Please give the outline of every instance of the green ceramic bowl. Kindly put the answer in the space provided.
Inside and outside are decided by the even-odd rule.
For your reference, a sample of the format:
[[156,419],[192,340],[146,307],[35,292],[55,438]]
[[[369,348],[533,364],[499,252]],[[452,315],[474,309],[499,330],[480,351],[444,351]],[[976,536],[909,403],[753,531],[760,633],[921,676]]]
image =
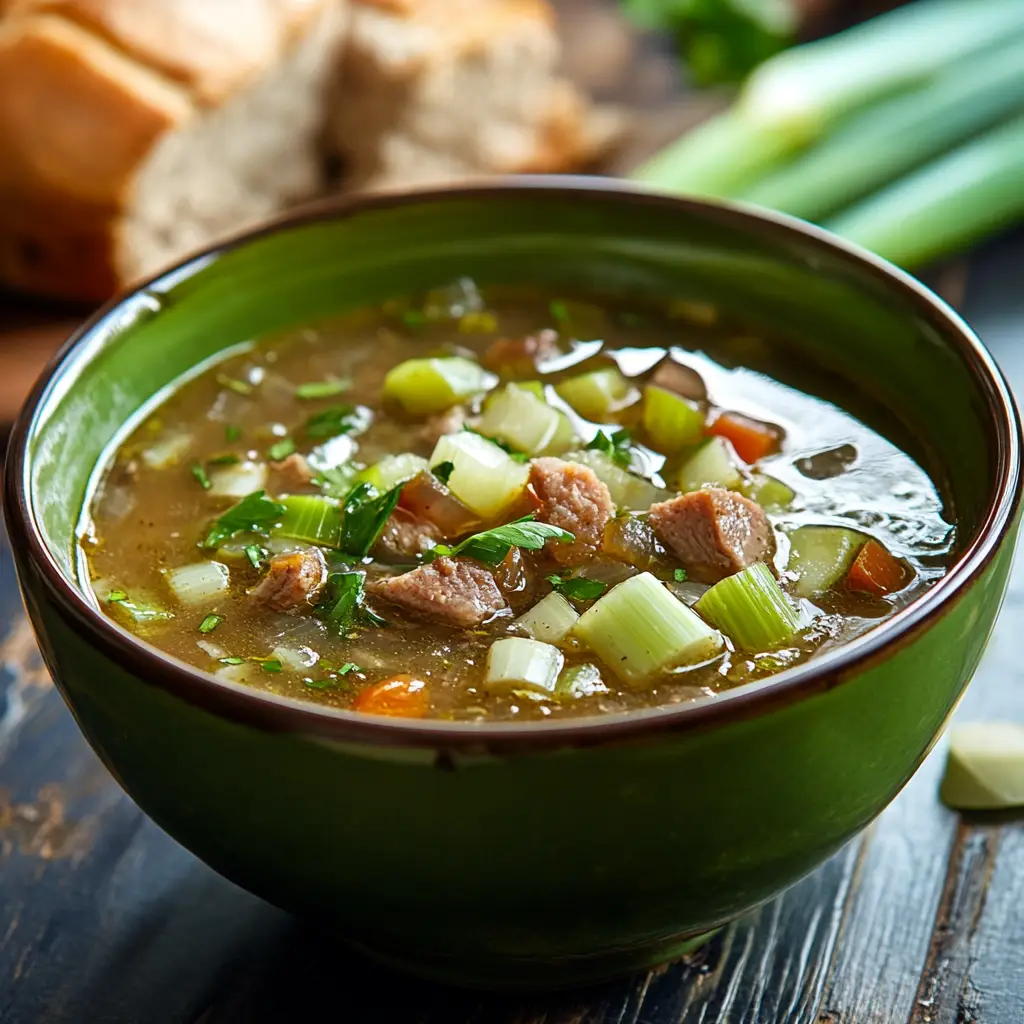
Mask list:
[[[75,336],[38,385],[14,433],[6,478],[5,511],[25,598],[48,665],[89,742],[130,795],[170,834],[225,876],[282,907],[326,920],[332,933],[390,963],[452,982],[497,987],[570,985],[671,959],[729,920],[770,898],[811,870],[875,817],[909,779],[935,740],[978,663],[1003,596],[1018,524],[1021,435],[1012,399],[991,358],[957,315],[906,274],[799,222],[734,208],[638,193],[614,182],[522,179],[508,184],[343,202],[305,213],[192,260],[106,308]],[[488,724],[375,720],[233,687],[161,654],[96,611],[76,573],[75,532],[86,484],[99,456],[139,405],[200,360],[239,341],[328,313],[443,283],[467,273],[479,280],[638,297],[711,299],[881,399],[919,441],[959,517],[960,550],[952,570],[926,596],[850,645],[772,678],[695,705],[556,724]]]

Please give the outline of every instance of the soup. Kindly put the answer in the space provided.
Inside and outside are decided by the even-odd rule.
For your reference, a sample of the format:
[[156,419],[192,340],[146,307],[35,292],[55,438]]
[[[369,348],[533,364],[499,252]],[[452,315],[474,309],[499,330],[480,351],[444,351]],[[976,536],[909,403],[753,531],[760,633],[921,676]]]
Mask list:
[[781,342],[749,336],[700,303],[638,309],[509,291],[486,292],[465,280],[413,300],[392,302],[231,350],[163,395],[98,472],[80,548],[98,603],[106,614],[170,654],[235,685],[372,714],[463,720],[531,720],[598,714],[691,701],[764,677],[849,641],[893,614],[942,577],[955,546],[954,519],[899,424],[846,384],[808,367]]

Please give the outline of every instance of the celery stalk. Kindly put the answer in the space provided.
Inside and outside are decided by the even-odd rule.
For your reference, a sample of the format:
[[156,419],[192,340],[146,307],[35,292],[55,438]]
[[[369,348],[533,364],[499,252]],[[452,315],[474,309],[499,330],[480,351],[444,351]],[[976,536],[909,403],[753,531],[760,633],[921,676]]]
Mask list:
[[739,649],[749,651],[766,651],[786,643],[801,628],[800,616],[784,594],[768,566],[762,562],[755,564],[715,584],[695,603],[694,608],[703,618],[729,636]]
[[480,421],[478,429],[483,435],[500,439],[519,451],[534,455],[546,450],[555,438],[560,426],[559,413],[541,397],[515,385],[509,384],[492,399]]
[[445,435],[440,438],[429,460],[431,469],[447,461],[453,464],[447,483],[448,489],[468,508],[485,520],[494,520],[523,493],[529,477],[530,467],[511,458],[508,453],[492,442],[472,432],[464,431],[459,433]]
[[517,619],[516,623],[534,639],[555,644],[560,643],[572,631],[579,619],[579,615],[565,597],[558,593],[549,594]]
[[284,498],[280,502],[286,509],[273,533],[277,535],[322,546],[337,547],[340,541],[341,529],[341,513],[336,505],[318,496],[298,495]]
[[609,367],[574,376],[556,385],[555,389],[559,396],[584,418],[598,422],[606,422],[611,414],[628,403],[631,390],[630,384],[617,369]]
[[662,671],[705,661],[720,652],[723,642],[721,635],[675,597],[651,573],[641,573],[617,585],[580,617],[574,632],[595,651],[605,663],[629,685],[641,687],[654,685],[656,675]]
[[399,403],[409,415],[423,416],[441,412],[479,392],[489,390],[496,382],[496,378],[472,360],[460,357],[412,359],[404,361],[389,371],[384,380],[383,393],[385,398]]
[[858,531],[836,526],[802,526],[790,534],[790,554],[786,571],[796,574],[795,593],[801,597],[812,597],[829,589],[846,575],[860,548],[868,538]]
[[649,385],[644,389],[643,404],[643,422],[645,430],[654,448],[660,452],[670,454],[697,443],[702,439],[705,420],[703,412],[695,404],[672,392],[655,385]]
[[685,492],[702,489],[709,486],[732,490],[740,489],[744,481],[737,465],[737,458],[730,444],[723,438],[716,436],[707,441],[681,466],[677,483],[680,490]]
[[368,482],[380,493],[385,493],[415,477],[420,472],[428,468],[427,460],[410,452],[394,455],[389,455],[362,472],[355,478],[357,482]]
[[532,639],[510,637],[496,640],[488,651],[484,688],[491,693],[503,693],[513,689],[527,689],[546,695],[553,694],[564,662],[564,656],[556,647]]

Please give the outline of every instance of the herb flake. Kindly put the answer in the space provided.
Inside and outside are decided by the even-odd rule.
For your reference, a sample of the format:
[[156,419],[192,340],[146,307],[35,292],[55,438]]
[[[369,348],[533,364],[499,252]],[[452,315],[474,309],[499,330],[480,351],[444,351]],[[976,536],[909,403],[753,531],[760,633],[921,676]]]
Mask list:
[[688,578],[688,574],[686,570],[682,568],[675,568],[673,571],[673,578],[675,582],[685,582]]
[[302,400],[313,400],[333,397],[343,393],[351,387],[352,383],[351,379],[332,378],[321,381],[316,381],[303,383],[296,386],[295,391],[296,397]]
[[204,490],[209,490],[212,485],[210,480],[205,470],[201,464],[197,463],[191,466],[190,471],[193,476]]
[[572,600],[587,601],[599,598],[608,588],[608,584],[598,580],[591,579],[581,576],[573,576],[569,574],[556,574],[546,575],[546,579],[551,585],[553,590]]
[[260,546],[256,544],[251,544],[245,547],[244,552],[245,556],[254,569],[259,570],[266,555],[266,551]]
[[599,451],[605,454],[616,464],[625,468],[630,466],[632,459],[631,449],[632,437],[631,433],[624,428],[609,435],[600,429],[593,439],[586,445],[586,449]]
[[[386,625],[386,621],[371,611],[365,604],[365,574],[360,571],[329,573],[325,591],[325,597],[316,608],[321,618],[335,629],[338,633],[343,634],[357,625],[366,625],[378,627]],[[357,666],[352,665],[347,671],[353,671]]]
[[365,426],[364,416],[352,405],[335,405],[318,412],[307,419],[305,426],[305,433],[312,438],[325,439],[362,430]]
[[442,485],[447,486],[450,479],[451,475],[455,468],[454,463],[450,461],[444,461],[433,467],[431,471],[434,476]]
[[237,454],[231,453],[227,453],[207,459],[207,464],[211,466],[222,466],[238,464],[241,460]]
[[282,461],[296,452],[296,446],[293,439],[286,437],[272,445],[267,451],[267,456],[271,461],[276,462]]
[[253,392],[253,386],[247,382],[234,378],[222,373],[216,375],[216,382],[225,388],[243,396],[250,396]]
[[224,621],[222,616],[215,614],[208,614],[202,621],[197,630],[202,634],[206,634],[210,633],[214,630]]
[[265,533],[285,514],[285,507],[267,497],[264,491],[260,490],[247,496],[217,519],[200,546],[208,548],[216,548],[224,541],[242,532]]
[[242,435],[242,429],[236,425],[228,424],[225,428],[225,438],[228,443],[233,443],[241,439]]
[[349,493],[343,502],[339,548],[349,555],[360,558],[366,557],[383,530],[386,522],[398,502],[403,485],[399,485],[382,495],[370,483],[364,482],[357,485]]

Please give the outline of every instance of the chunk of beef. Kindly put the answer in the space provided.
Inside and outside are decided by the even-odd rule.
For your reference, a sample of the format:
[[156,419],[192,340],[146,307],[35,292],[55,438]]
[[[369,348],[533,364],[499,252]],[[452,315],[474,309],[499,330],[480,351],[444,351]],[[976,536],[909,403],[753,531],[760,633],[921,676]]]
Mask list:
[[293,453],[283,460],[269,463],[274,476],[273,483],[271,493],[282,493],[307,487],[312,481],[315,474],[305,457],[297,453]]
[[374,582],[367,586],[369,594],[393,603],[403,608],[456,626],[468,628],[478,626],[506,608],[506,604],[491,572],[478,563],[464,559],[437,558],[434,562],[398,576]]
[[460,431],[467,421],[469,413],[466,407],[462,405],[455,405],[444,412],[433,416],[426,420],[419,430],[419,438],[432,448],[442,436]]
[[372,552],[375,558],[385,561],[406,561],[432,548],[441,538],[440,532],[434,524],[418,518],[406,509],[397,506],[388,518]]
[[649,520],[660,540],[685,566],[693,579],[702,582],[713,583],[759,561],[771,563],[776,547],[775,536],[770,522],[760,506],[744,496],[724,489],[710,488],[691,492],[651,506]]
[[544,329],[535,334],[516,339],[502,338],[491,344],[482,357],[483,364],[494,372],[508,376],[526,376],[534,372],[537,365],[559,352],[558,343],[558,332],[551,329]]
[[652,378],[652,383],[664,389],[696,402],[704,402],[707,398],[706,386],[700,374],[694,369],[667,357],[658,365]]
[[302,551],[279,555],[271,559],[268,574],[250,594],[276,611],[286,611],[312,604],[327,580],[327,568],[323,554],[317,547]]
[[614,514],[614,505],[607,487],[589,467],[551,457],[535,459],[531,465],[530,483],[541,505],[538,518],[542,521],[572,532],[576,539],[571,545],[549,540],[547,551],[562,565],[579,564],[591,557],[601,546],[604,529]]

